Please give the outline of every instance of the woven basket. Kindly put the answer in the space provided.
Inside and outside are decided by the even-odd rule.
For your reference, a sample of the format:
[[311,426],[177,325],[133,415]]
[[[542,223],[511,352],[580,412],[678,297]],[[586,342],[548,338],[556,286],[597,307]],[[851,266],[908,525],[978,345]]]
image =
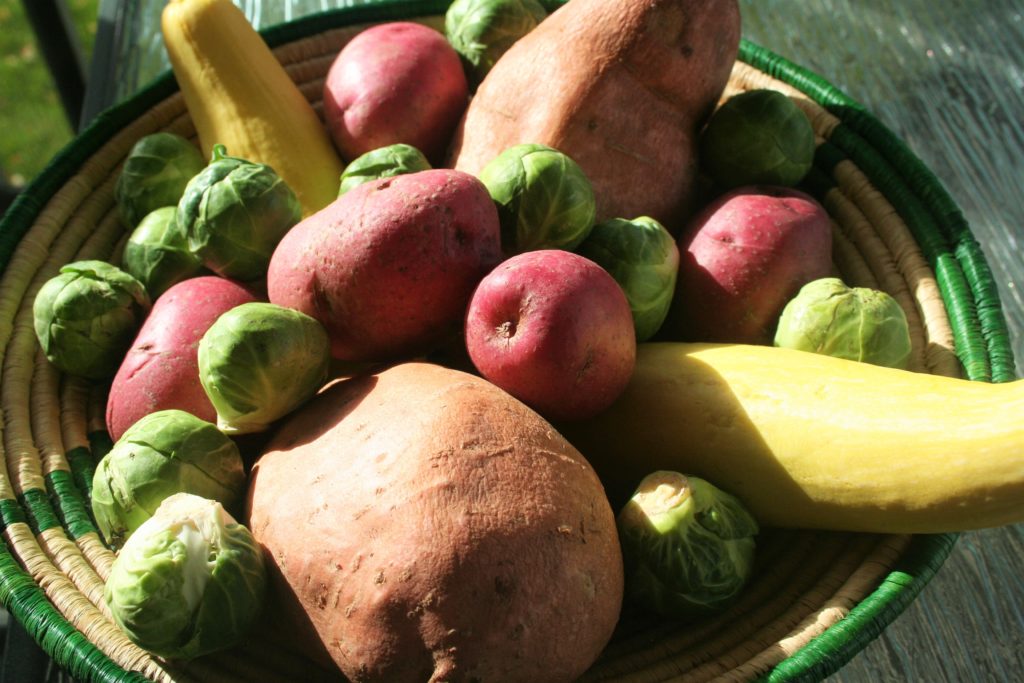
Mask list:
[[[6,214],[0,224],[0,338],[4,468],[0,468],[0,511],[4,542],[0,544],[0,601],[62,668],[80,681],[334,681],[337,677],[280,646],[270,625],[261,625],[242,646],[184,664],[160,662],[135,646],[111,623],[102,599],[103,583],[113,560],[90,519],[88,502],[94,465],[111,446],[103,421],[106,387],[59,375],[41,354],[33,331],[31,305],[38,288],[67,262],[89,258],[117,260],[126,234],[116,215],[112,189],[124,158],[138,137],[163,130],[194,138],[194,128],[169,73],[126,102],[104,113],[58,156]],[[769,86],[793,96],[812,119],[819,143],[815,166],[804,187],[820,199],[834,219],[835,267],[849,284],[885,289],[899,301],[911,322],[914,370],[986,381],[1005,381],[1015,377],[1007,330],[989,269],[961,214],[932,174],[877,120],[827,82],[745,41],[726,94]],[[902,536],[767,530],[760,537],[757,572],[739,602],[722,615],[684,628],[671,623],[625,622],[585,679],[638,682],[725,679],[807,680],[821,678],[837,670],[877,635],[911,602],[949,554],[955,535]],[[437,25],[446,1],[414,2],[384,2],[316,15],[263,32],[309,100],[318,106],[326,70],[343,43],[368,23],[415,17]]]

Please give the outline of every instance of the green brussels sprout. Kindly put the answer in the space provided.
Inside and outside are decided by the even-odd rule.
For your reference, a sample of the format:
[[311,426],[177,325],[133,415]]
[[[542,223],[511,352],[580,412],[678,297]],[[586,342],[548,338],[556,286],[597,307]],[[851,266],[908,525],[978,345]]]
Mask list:
[[188,182],[207,165],[198,148],[186,139],[173,133],[160,132],[145,136],[137,141],[129,153],[115,186],[115,198],[121,218],[129,228],[134,228],[147,215],[158,208],[177,205]]
[[286,232],[301,219],[301,207],[294,192],[270,166],[228,156],[224,145],[215,145],[210,164],[190,181],[179,202],[177,218],[179,229],[184,233],[189,249],[200,258],[205,266],[223,277],[252,282],[265,275],[273,251]]
[[262,551],[249,530],[224,510],[220,503],[187,493],[179,493],[168,497],[128,540],[113,562],[104,590],[104,599],[115,622],[135,644],[162,658],[188,660],[239,643],[255,622],[264,604],[267,580]]
[[503,249],[507,255],[541,249],[574,250],[592,230],[596,214],[596,203],[592,185],[580,167],[568,156],[548,146],[537,144],[522,144],[506,149],[485,166],[479,177],[497,205],[501,225]]
[[243,462],[237,445],[212,424],[181,410],[169,409],[152,413],[135,422],[121,437],[97,465],[93,478],[91,507],[99,530],[110,547],[117,548],[143,523],[153,515],[163,500],[172,494],[185,492],[216,500],[232,510],[240,501],[246,485]]
[[331,361],[330,344],[327,332],[317,320],[297,310],[263,302],[241,304],[221,315],[202,337],[198,349],[200,381],[217,413],[218,427],[229,435],[262,431],[312,397],[327,379]]
[[700,138],[700,156],[702,165],[715,182],[726,189],[755,184],[794,186],[804,178],[811,168],[815,151],[814,131],[807,116],[790,98],[780,92],[768,89],[759,89],[745,92],[731,97],[714,112]]
[[664,617],[684,619],[720,610],[736,597],[751,575],[755,553],[755,537],[759,530],[757,522],[738,499],[702,479],[669,471],[657,471],[644,478],[617,518],[626,576],[626,595],[631,604]]
[[123,269],[142,283],[153,300],[174,284],[199,274],[204,269],[201,260],[189,250],[184,236],[176,225],[176,206],[166,206],[155,210],[146,215],[129,236],[124,248],[122,259]]
[[666,318],[674,292],[680,260],[680,255],[675,239],[656,219],[645,216],[630,220],[615,218],[596,224],[588,236],[577,249],[577,253],[594,261],[607,270],[623,289],[632,310],[637,341],[646,341],[658,331]]
[[424,155],[416,147],[406,144],[400,143],[386,146],[370,151],[358,157],[346,166],[340,178],[339,196],[362,184],[376,179],[417,172],[432,169],[431,165]]
[[497,61],[514,43],[531,31],[547,16],[547,10],[536,0],[454,0],[445,14],[445,34],[448,41],[461,56],[472,86],[479,84]]
[[60,273],[43,284],[33,302],[34,329],[43,351],[50,362],[65,373],[90,379],[107,379],[115,374],[136,333],[151,305],[151,301],[143,285],[129,274],[106,262],[86,259],[60,267]]
[[775,346],[806,351],[893,368],[906,369],[910,360],[911,342],[907,318],[899,304],[887,293],[869,288],[849,287],[838,278],[824,278],[808,282],[785,307],[780,317],[774,339]]

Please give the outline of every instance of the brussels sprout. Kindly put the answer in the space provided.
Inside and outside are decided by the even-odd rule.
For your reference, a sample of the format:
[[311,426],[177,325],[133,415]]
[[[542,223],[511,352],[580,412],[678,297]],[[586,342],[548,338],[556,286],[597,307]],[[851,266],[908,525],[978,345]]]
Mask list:
[[893,368],[906,369],[910,360],[911,348],[908,321],[900,305],[887,293],[869,288],[851,288],[837,278],[822,278],[806,284],[784,308],[779,320],[774,340],[775,346],[806,351]]
[[330,344],[326,331],[317,320],[296,310],[264,302],[241,304],[221,315],[202,337],[198,350],[200,381],[216,411],[219,428],[230,435],[262,431],[312,397],[327,379],[331,361]]
[[445,35],[451,45],[462,57],[470,82],[474,86],[483,80],[500,56],[518,40],[535,28],[547,15],[547,10],[536,0],[454,0],[445,14]]
[[273,250],[284,235],[301,217],[301,207],[294,192],[269,166],[226,155],[228,150],[222,145],[215,145],[211,163],[189,182],[178,205],[177,222],[186,238],[189,249],[200,258],[206,267],[224,277],[247,281],[255,280],[265,275]]
[[738,499],[702,479],[669,471],[657,471],[644,478],[617,518],[624,559],[627,600],[641,608],[669,618],[687,618],[719,610],[730,602],[742,589],[752,572],[758,524]]
[[203,269],[201,260],[189,251],[185,238],[176,225],[176,206],[167,206],[155,210],[146,215],[130,235],[125,245],[122,258],[122,265],[125,271],[140,281],[154,300],[171,286],[200,273]]
[[340,178],[339,196],[360,185],[371,180],[432,169],[431,165],[424,155],[416,147],[403,143],[399,143],[372,150],[358,157],[346,166]]
[[670,233],[655,219],[644,216],[630,220],[617,218],[597,223],[588,236],[577,249],[577,253],[594,261],[607,270],[623,289],[632,310],[637,341],[645,341],[656,333],[666,318],[675,288],[680,258],[678,247]]
[[725,189],[754,184],[793,186],[800,182],[811,168],[815,151],[814,131],[806,115],[790,98],[777,91],[766,89],[746,91],[731,97],[713,114],[701,136],[700,145],[701,163],[713,179]]
[[135,644],[159,656],[169,659],[189,659],[225,648],[239,642],[254,623],[263,606],[267,582],[262,550],[246,527],[240,524],[217,502],[186,493],[169,496],[128,540],[115,559],[105,586],[104,598],[115,621]]
[[582,170],[570,157],[552,148],[537,144],[520,144],[507,149],[486,165],[479,176],[498,208],[502,234],[502,246],[507,255],[541,249],[557,249],[572,250],[582,242],[593,228],[596,212],[595,197],[591,183]]
[[151,517],[164,499],[175,493],[186,492],[219,501],[230,509],[240,502],[246,483],[243,463],[237,445],[214,425],[181,410],[170,409],[151,413],[132,425],[101,460],[94,472],[92,494],[92,511],[100,532],[111,547],[117,548],[144,522]]
[[158,208],[177,205],[188,182],[206,166],[206,162],[197,147],[183,137],[172,133],[161,132],[142,137],[131,149],[115,186],[115,198],[121,218],[129,228],[134,228],[147,215]]
[[106,262],[88,260],[67,264],[60,269],[59,274],[44,283],[33,302],[34,328],[41,347],[51,363],[63,372],[90,379],[107,379],[115,374],[151,304],[150,299],[143,285],[129,274]]

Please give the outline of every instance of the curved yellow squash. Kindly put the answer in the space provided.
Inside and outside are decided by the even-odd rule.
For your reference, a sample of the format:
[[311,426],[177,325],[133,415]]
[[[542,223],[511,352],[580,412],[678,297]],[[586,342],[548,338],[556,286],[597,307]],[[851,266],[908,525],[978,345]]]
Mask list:
[[337,197],[343,164],[317,114],[242,12],[228,0],[170,0],[162,13],[162,31],[172,67],[197,131],[204,154],[209,158],[214,144],[225,144],[229,155],[267,164],[273,168],[297,194],[305,217],[324,207]]
[[623,502],[643,476],[660,468],[706,477],[745,502],[763,525],[891,533],[924,533],[968,530],[1024,522],[1024,382],[990,384],[890,369],[808,353],[760,346],[663,343],[639,345],[636,372],[623,397],[597,419],[558,426],[595,466],[616,506]]

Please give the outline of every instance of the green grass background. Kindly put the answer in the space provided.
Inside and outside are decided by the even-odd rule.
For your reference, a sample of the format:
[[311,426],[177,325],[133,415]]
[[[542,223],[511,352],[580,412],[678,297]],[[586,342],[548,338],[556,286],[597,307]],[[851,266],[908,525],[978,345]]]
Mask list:
[[[28,183],[44,168],[51,157],[73,138],[74,131],[62,108],[57,90],[23,9],[22,0],[0,0],[0,171],[9,183],[17,187]],[[76,29],[87,75],[96,29],[99,0],[64,0]]]

